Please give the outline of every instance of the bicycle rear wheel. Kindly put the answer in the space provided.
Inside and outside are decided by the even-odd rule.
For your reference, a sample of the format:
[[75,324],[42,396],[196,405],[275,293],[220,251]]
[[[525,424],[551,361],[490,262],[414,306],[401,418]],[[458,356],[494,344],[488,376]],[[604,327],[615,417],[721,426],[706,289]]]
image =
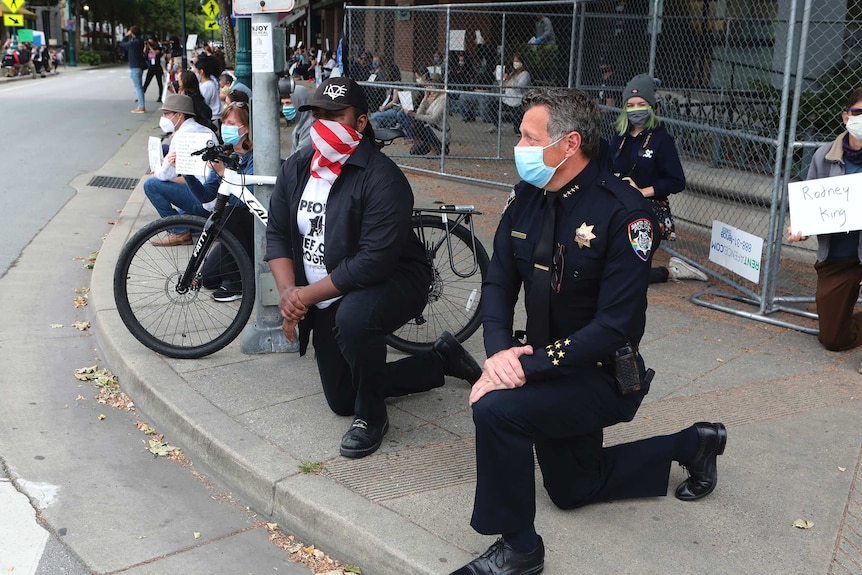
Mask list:
[[[203,258],[197,278],[187,290],[178,290],[178,280],[189,264],[195,244],[162,247],[152,246],[152,240],[166,237],[170,230],[189,229],[195,243],[202,232],[206,219],[189,215],[178,215],[159,219],[146,225],[131,237],[122,250],[116,264],[114,278],[114,295],[119,315],[133,336],[150,349],[167,356],[182,359],[200,358],[222,349],[237,337],[246,324],[254,304],[254,269],[249,256],[238,240],[228,230],[222,230]],[[216,302],[205,288],[216,289],[225,277],[241,282],[243,298],[230,302]]]
[[[469,229],[462,225],[449,225],[452,258],[451,263],[446,238],[446,226],[440,217],[425,214],[413,217],[413,224],[420,238],[424,240],[427,256],[432,265],[432,281],[429,287],[428,301],[422,313],[388,336],[386,340],[391,347],[404,352],[414,354],[429,350],[442,331],[450,331],[459,342],[465,341],[480,327],[481,286],[489,264],[487,252],[478,239],[474,241]],[[467,277],[460,277],[454,270],[466,275],[473,269],[474,263],[478,266],[475,272]]]

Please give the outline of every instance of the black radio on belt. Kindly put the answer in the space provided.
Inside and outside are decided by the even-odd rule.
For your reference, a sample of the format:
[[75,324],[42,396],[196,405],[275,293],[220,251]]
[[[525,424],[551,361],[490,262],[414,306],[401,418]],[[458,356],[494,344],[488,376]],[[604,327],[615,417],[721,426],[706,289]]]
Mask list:
[[[615,379],[619,390],[622,395],[626,395],[641,390],[642,382],[640,376],[636,350],[629,344],[617,350],[614,354],[614,369]],[[645,380],[647,384],[651,380],[654,374],[654,370],[650,369],[646,371]]]

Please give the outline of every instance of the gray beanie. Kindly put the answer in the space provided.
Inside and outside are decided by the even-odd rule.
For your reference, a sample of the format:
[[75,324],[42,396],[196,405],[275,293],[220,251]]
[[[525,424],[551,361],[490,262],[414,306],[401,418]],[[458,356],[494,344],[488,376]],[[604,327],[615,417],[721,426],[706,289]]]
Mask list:
[[641,74],[632,78],[627,84],[623,92],[623,103],[627,102],[631,97],[636,96],[640,97],[647,101],[654,108],[656,103],[655,86],[654,78],[647,74]]

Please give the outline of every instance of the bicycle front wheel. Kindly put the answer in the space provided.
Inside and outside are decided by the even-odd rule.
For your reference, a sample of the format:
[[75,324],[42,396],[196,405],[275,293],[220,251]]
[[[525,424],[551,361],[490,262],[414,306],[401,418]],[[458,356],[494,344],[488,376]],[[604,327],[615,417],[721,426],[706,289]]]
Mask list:
[[449,224],[449,243],[446,237],[446,226],[439,216],[422,215],[414,218],[413,223],[418,235],[424,242],[427,256],[432,266],[432,281],[429,287],[428,301],[422,313],[388,336],[386,341],[391,347],[404,352],[414,354],[430,350],[434,342],[443,331],[450,331],[459,342],[465,342],[480,326],[481,286],[489,264],[489,258],[483,245],[471,233],[465,226]]
[[[254,270],[250,257],[237,239],[228,230],[222,230],[201,261],[196,280],[186,289],[179,288],[179,280],[189,264],[195,245],[155,246],[152,241],[165,238],[170,231],[189,230],[195,243],[202,232],[206,219],[189,215],[178,215],[159,219],[146,225],[131,237],[122,250],[116,264],[114,278],[114,295],[119,315],[133,336],[150,349],[169,357],[183,359],[200,358],[222,349],[237,337],[248,321],[255,299]],[[228,280],[242,289],[242,298],[231,302],[215,301],[207,289],[215,289]]]

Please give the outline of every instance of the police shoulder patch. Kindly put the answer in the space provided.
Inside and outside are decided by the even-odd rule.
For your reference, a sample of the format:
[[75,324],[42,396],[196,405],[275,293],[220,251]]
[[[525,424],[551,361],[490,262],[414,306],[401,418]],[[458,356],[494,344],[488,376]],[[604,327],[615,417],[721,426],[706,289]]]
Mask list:
[[643,261],[647,261],[653,245],[653,227],[651,221],[646,218],[640,218],[630,222],[627,227],[627,232],[629,241],[636,255]]
[[505,213],[505,212],[514,200],[515,200],[516,194],[515,190],[513,189],[508,197],[505,205],[501,213]]

